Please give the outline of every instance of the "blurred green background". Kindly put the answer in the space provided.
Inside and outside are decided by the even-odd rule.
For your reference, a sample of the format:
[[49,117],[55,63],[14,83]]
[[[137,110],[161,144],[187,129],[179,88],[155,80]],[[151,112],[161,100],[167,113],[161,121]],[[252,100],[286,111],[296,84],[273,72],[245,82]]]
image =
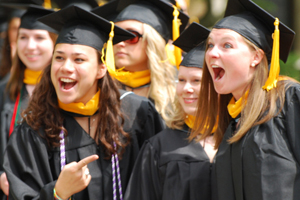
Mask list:
[[[200,23],[209,28],[213,26],[217,21],[223,17],[225,9],[227,4],[227,0],[176,0],[179,1],[185,1],[187,4],[187,11],[190,16],[192,21],[196,21]],[[283,22],[297,33],[300,33],[300,0],[252,0],[257,4],[269,12],[274,16],[279,18]],[[289,76],[294,78],[300,81],[300,35],[296,35],[293,46],[288,59],[286,63],[280,62],[281,68],[280,74]]]

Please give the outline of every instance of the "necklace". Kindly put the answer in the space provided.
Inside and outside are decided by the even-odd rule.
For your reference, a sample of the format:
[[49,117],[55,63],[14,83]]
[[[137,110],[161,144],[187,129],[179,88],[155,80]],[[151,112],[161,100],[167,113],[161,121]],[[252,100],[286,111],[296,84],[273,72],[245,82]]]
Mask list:
[[88,119],[88,127],[89,131],[88,129],[89,136],[91,131],[92,126],[96,119],[96,116],[93,120],[92,118],[92,124],[91,121],[91,117],[93,116],[89,116]]

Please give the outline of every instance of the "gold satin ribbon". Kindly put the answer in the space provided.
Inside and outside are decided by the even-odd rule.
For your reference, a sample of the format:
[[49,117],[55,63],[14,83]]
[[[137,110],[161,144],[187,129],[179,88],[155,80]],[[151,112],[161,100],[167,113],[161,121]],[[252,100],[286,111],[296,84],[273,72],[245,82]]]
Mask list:
[[132,88],[136,88],[147,84],[150,83],[151,79],[150,74],[150,70],[148,69],[143,71],[127,72],[130,73],[130,77],[129,75],[126,79],[121,79],[115,78],[118,80],[123,84]]
[[27,68],[24,71],[24,76],[23,83],[31,85],[35,85],[39,82],[41,77],[42,71],[34,71]]
[[98,106],[99,106],[100,90],[98,90],[98,92],[94,95],[92,99],[84,105],[82,102],[77,103],[73,103],[65,104],[58,100],[59,107],[64,110],[70,112],[79,114],[83,115],[90,116],[94,115],[99,108]]
[[[191,115],[187,115],[187,118],[185,120],[186,125],[191,129],[193,129],[196,117],[195,119],[195,116]],[[217,124],[218,124],[217,122],[213,128],[212,133],[214,133],[217,129]],[[205,129],[209,128],[207,127],[209,126],[205,126]],[[205,131],[201,131],[201,135],[203,132]]]
[[246,104],[248,96],[249,90],[247,90],[243,96],[237,101],[236,102],[233,96],[229,103],[227,107],[228,111],[232,118],[236,118],[241,112],[244,106],[243,101],[244,103],[244,99],[246,99],[245,104]]

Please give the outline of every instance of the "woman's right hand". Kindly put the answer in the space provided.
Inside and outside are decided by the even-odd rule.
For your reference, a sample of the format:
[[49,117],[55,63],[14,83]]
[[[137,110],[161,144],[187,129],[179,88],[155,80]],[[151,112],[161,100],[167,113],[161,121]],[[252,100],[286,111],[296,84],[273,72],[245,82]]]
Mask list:
[[79,192],[86,188],[90,182],[91,180],[91,176],[92,175],[84,173],[88,170],[87,165],[87,164],[96,160],[99,158],[98,155],[92,155],[85,158],[78,162],[73,162],[66,165],[65,166],[61,172],[56,183],[55,188],[56,192],[59,197],[63,199],[67,199],[74,194]]
[[0,179],[0,187],[3,192],[7,197],[9,193],[9,185],[6,174],[5,172],[1,174]]

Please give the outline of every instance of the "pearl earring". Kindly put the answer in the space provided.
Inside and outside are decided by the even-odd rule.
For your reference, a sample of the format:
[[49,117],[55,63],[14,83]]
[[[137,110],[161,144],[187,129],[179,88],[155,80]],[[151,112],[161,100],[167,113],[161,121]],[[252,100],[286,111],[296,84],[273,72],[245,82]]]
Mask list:
[[251,67],[255,67],[255,63],[253,63],[252,62]]

